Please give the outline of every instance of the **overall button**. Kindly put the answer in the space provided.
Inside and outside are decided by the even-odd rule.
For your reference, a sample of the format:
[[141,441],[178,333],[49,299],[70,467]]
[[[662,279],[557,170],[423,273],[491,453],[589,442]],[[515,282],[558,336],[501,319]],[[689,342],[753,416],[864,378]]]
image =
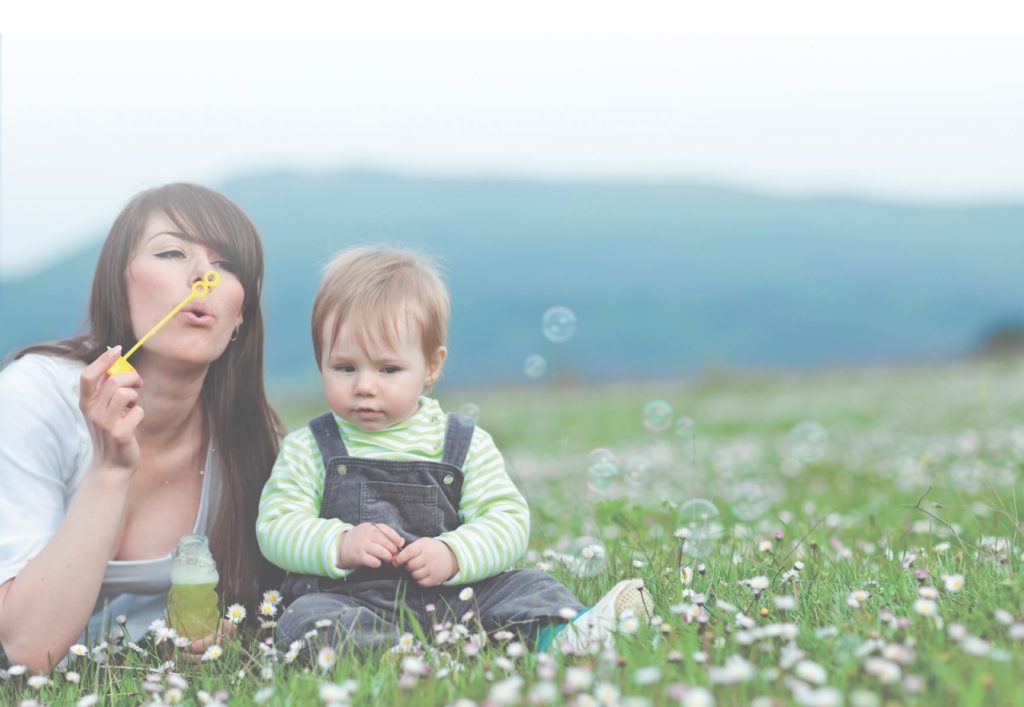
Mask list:
[[347,474],[347,466],[343,464],[339,464],[336,468],[336,471],[338,475],[343,475]]
[[451,485],[454,481],[454,476],[451,474],[446,474],[443,479],[443,483],[446,485]]

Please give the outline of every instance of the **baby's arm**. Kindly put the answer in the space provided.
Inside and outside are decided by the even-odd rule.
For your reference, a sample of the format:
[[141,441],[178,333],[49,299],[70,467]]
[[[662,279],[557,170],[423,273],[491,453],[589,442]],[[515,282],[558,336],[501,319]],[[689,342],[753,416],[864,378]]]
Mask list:
[[529,509],[526,501],[507,473],[503,457],[489,434],[477,427],[464,466],[464,480],[459,511],[463,524],[453,531],[441,535],[437,538],[449,546],[457,559],[458,572],[443,583],[448,585],[469,583],[493,576],[512,566],[525,552],[528,546],[530,521]]
[[354,527],[338,519],[320,518],[324,481],[324,473],[318,454],[314,455],[308,444],[306,429],[289,434],[285,439],[269,479],[261,495],[256,531],[260,548],[269,561],[287,571],[336,578],[347,576],[353,569],[341,569],[339,565],[342,534]]

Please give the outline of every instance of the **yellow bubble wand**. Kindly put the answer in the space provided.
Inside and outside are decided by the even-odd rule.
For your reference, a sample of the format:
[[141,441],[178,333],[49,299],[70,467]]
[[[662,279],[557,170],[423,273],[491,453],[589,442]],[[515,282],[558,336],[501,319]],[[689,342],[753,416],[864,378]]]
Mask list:
[[177,314],[191,301],[196,298],[202,298],[206,296],[209,290],[218,284],[220,276],[216,271],[210,270],[205,273],[203,278],[193,283],[190,294],[185,298],[143,336],[138,341],[128,352],[118,358],[115,362],[107,371],[108,375],[113,375],[117,373],[130,372],[136,369],[126,360],[161,328]]

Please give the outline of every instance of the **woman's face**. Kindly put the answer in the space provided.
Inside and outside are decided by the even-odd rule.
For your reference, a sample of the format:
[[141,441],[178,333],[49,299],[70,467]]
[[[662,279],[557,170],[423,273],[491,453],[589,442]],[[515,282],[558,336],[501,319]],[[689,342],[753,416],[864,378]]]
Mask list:
[[232,264],[219,253],[181,232],[165,214],[157,212],[150,216],[125,271],[129,311],[133,332],[137,340],[143,336],[189,294],[193,283],[201,279],[208,270],[214,270],[220,274],[219,282],[201,299],[193,299],[155,334],[133,357],[133,361],[143,353],[147,359],[161,357],[184,363],[208,366],[225,351],[235,327],[242,324],[242,311],[245,293],[241,283],[232,271]]

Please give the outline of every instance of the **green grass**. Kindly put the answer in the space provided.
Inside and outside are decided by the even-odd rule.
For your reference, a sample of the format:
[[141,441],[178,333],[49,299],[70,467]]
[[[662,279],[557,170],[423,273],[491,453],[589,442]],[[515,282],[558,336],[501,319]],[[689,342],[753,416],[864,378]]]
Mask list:
[[[73,704],[80,696],[97,693],[106,704],[137,704],[159,696],[197,703],[219,696],[246,705],[258,694],[274,705],[318,704],[323,686],[352,680],[348,697],[354,704],[452,704],[461,699],[553,703],[698,703],[698,686],[710,689],[718,705],[777,704],[894,704],[1021,705],[1018,686],[1024,682],[1024,576],[1022,572],[1021,471],[1024,460],[1024,366],[1016,362],[972,363],[926,367],[709,378],[691,382],[658,382],[555,388],[540,383],[516,389],[440,393],[449,411],[471,402],[481,408],[479,423],[494,435],[533,511],[531,550],[522,565],[547,568],[583,600],[592,603],[616,580],[638,575],[653,593],[660,623],[618,638],[616,651],[550,659],[530,653],[509,659],[507,640],[468,656],[462,643],[435,646],[422,658],[433,667],[427,676],[405,677],[401,657],[342,655],[328,671],[316,666],[317,639],[293,662],[258,649],[261,631],[250,606],[247,634],[226,644],[223,656],[196,666],[176,660],[165,644],[142,654],[121,648],[109,651],[106,663],[80,657],[69,667],[80,674],[79,684],[68,683],[61,667],[37,690],[22,675],[0,680],[0,704],[32,699],[48,704]],[[681,504],[694,497],[710,499],[720,511],[720,534],[703,557],[689,556],[675,537]],[[637,485],[620,477],[604,490],[588,484],[588,454],[597,447],[612,450],[620,469],[639,455],[650,461],[650,480]],[[646,430],[641,410],[657,398],[698,421],[695,437]],[[815,420],[829,431],[820,461],[796,460],[790,429],[802,420]],[[584,536],[599,539],[606,559],[587,577],[573,572],[572,541]],[[322,411],[318,402],[278,405],[290,430]],[[935,616],[920,615],[914,607],[923,586],[936,588]],[[963,575],[962,591],[945,591],[944,575]],[[710,681],[732,660],[734,684]],[[871,593],[858,608],[847,604],[853,589]],[[765,577],[769,587],[758,593],[741,581]],[[567,689],[566,677],[591,679],[587,688]],[[774,603],[777,596],[794,597],[795,609],[783,610]],[[687,590],[705,595],[703,608],[695,608]],[[755,519],[749,510],[763,499],[769,507]],[[688,586],[680,579],[683,567],[693,572]],[[880,668],[899,675],[883,683]],[[787,574],[799,560],[803,570]]]

